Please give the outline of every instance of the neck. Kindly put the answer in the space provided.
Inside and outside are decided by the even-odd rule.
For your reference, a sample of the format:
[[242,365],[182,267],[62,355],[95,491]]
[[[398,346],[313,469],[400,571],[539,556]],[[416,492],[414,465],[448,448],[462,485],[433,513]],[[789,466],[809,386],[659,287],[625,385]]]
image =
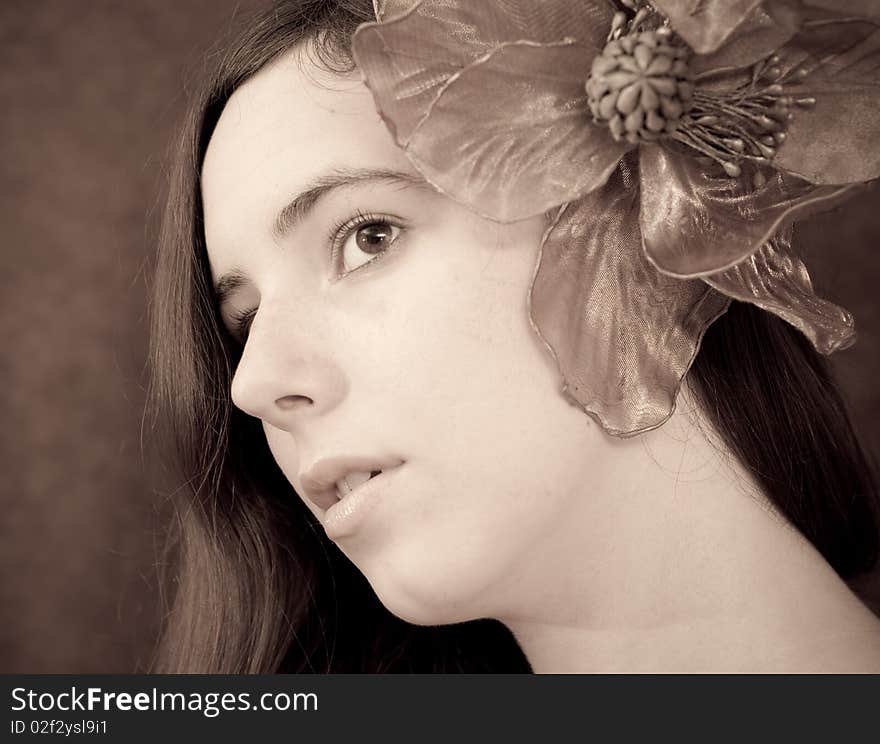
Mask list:
[[557,528],[515,574],[516,600],[500,618],[514,634],[536,673],[599,672],[661,672],[880,671],[880,621],[858,600],[807,540],[770,506],[770,502],[740,466],[706,435],[692,427],[692,419],[678,415],[675,421],[617,450],[604,481],[614,487],[593,489],[581,500],[583,511]]

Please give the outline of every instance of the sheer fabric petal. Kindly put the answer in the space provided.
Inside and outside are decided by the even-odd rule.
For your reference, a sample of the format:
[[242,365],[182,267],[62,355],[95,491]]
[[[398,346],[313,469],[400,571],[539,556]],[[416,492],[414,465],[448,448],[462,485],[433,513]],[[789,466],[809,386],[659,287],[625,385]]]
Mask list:
[[614,142],[607,128],[591,124],[584,86],[592,57],[591,48],[578,44],[536,44],[529,42],[517,42],[501,46],[451,79],[408,141],[406,151],[414,165],[438,189],[484,216],[501,221],[513,221],[535,215],[573,199],[603,183],[628,146]]
[[524,39],[542,42],[558,41],[566,37],[584,39],[595,45],[601,45],[606,37],[615,8],[612,0],[544,0],[538,3],[533,0],[493,0],[489,2],[475,2],[471,0],[373,0],[378,21],[388,21],[415,9],[421,15],[445,23],[447,28],[461,38],[472,36],[475,41],[479,36],[489,45]]
[[400,15],[408,11],[417,4],[418,0],[372,0],[377,21],[383,21],[395,16]]
[[782,3],[770,3],[754,8],[746,20],[737,28],[717,51],[707,54],[694,56],[691,60],[691,66],[695,74],[699,76],[718,69],[748,67],[768,56],[792,38],[801,22],[802,16],[797,7],[789,2]]
[[785,69],[804,68],[808,74],[802,83],[791,88],[795,98],[807,96],[817,99],[812,107],[797,110],[787,130],[787,139],[774,160],[776,165],[815,183],[836,184],[880,178],[880,94],[880,23],[860,20],[845,21],[818,21],[809,23],[779,52]]
[[705,329],[726,309],[730,301],[700,280],[677,280],[659,272],[645,260],[641,250],[638,219],[638,182],[628,165],[624,161],[604,186],[565,207],[546,235],[529,297],[530,321],[558,364],[563,380],[562,394],[590,415],[611,435],[631,436],[661,425],[672,413],[679,387],[695,356]]
[[640,149],[641,197],[641,225],[644,249],[649,260],[665,273],[683,278],[702,276],[724,270],[747,258],[772,237],[784,223],[832,208],[850,196],[857,186],[816,186],[804,180],[782,173],[771,173],[762,187],[756,189],[752,184],[753,170],[745,167],[741,179],[732,179],[723,174],[711,175],[712,168],[688,154],[673,152],[659,146],[647,146]]
[[499,0],[492,2],[465,0],[424,0],[413,2],[387,1],[384,7],[380,6],[385,22],[362,24],[353,37],[354,58],[376,100],[377,107],[400,145],[404,146],[440,90],[452,75],[502,43],[525,40],[547,43],[572,38],[590,46],[601,48],[612,18],[611,4],[602,0],[584,0],[574,3],[569,0]]
[[850,16],[875,17],[880,17],[880,4],[875,0],[801,0],[802,5],[810,9],[816,8],[834,12],[839,15]]
[[820,353],[828,354],[851,345],[855,340],[854,319],[848,311],[819,297],[814,293],[808,272],[804,264],[792,250],[789,235],[775,237],[743,262],[723,272],[704,277],[706,283],[734,299],[751,303],[782,318],[805,334]]
[[669,19],[671,26],[697,54],[707,54],[718,50],[739,25],[746,20],[762,0],[653,0],[652,4]]

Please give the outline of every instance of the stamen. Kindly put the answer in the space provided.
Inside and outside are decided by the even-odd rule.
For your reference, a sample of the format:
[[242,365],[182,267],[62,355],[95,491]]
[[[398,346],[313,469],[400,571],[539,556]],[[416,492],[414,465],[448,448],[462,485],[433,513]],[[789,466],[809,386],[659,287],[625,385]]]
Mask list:
[[[773,54],[754,64],[747,80],[731,90],[719,91],[702,87],[698,78],[696,90],[688,62],[692,52],[667,25],[668,21],[643,0],[621,0],[628,11],[614,14],[605,48],[594,60],[586,88],[594,122],[608,126],[615,140],[639,144],[672,139],[719,164],[728,176],[736,177],[742,174],[741,162],[748,161],[760,166],[769,164],[786,138],[786,130],[794,117],[793,107],[810,108],[816,104],[815,96],[794,97],[787,91],[807,78],[808,70],[802,67],[784,71],[780,55]],[[757,171],[753,177],[755,185],[762,184],[766,178]]]

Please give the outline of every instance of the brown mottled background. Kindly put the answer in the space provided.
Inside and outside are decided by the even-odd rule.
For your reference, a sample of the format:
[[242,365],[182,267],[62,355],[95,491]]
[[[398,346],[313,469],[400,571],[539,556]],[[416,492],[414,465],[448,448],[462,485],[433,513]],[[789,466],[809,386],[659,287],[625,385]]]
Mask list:
[[[162,183],[163,153],[183,109],[186,83],[201,68],[205,50],[244,13],[261,1],[197,0],[4,0],[0,5],[0,165],[4,179],[0,212],[2,327],[0,466],[0,672],[126,672],[146,669],[159,621],[156,563],[166,514],[156,487],[159,466],[142,446],[142,412],[145,384],[147,282]],[[857,346],[836,356],[835,363],[864,439],[875,455],[880,453],[880,323],[879,192],[859,199],[844,211],[815,219],[801,230],[819,288],[854,311],[862,333]]]

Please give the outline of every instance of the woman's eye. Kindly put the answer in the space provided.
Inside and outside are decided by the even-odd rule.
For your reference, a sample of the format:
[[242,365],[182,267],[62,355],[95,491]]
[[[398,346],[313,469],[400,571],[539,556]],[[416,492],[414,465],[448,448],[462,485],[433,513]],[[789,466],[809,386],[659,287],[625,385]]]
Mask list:
[[387,250],[400,233],[401,228],[386,221],[377,220],[362,224],[351,231],[342,244],[341,252],[342,274],[349,273],[374,260],[376,256]]

